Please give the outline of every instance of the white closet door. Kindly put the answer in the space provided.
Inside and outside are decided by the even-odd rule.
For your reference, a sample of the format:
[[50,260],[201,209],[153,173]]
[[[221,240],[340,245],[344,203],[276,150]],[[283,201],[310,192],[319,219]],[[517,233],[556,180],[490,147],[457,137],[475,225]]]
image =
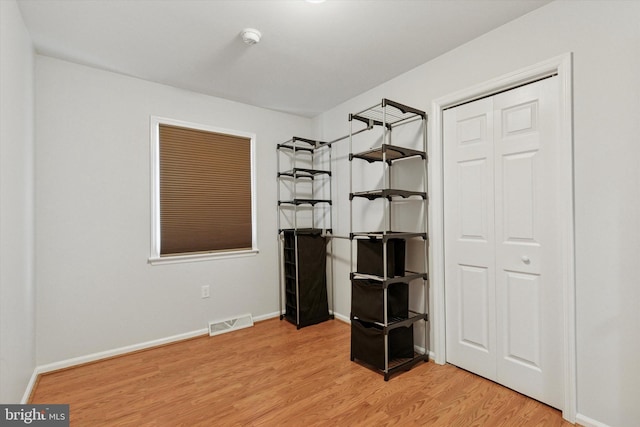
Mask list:
[[495,125],[496,193],[496,264],[497,334],[498,356],[497,363],[498,381],[516,390],[556,407],[561,407],[563,400],[562,363],[562,291],[559,278],[561,273],[559,262],[560,254],[556,213],[558,204],[555,198],[554,186],[558,175],[557,155],[558,121],[557,77],[553,77],[494,96]]
[[488,378],[496,378],[495,287],[494,172],[493,135],[493,112],[491,99],[484,99],[445,111],[444,118],[445,152],[445,207],[446,313],[447,338],[446,343],[447,361]]
[[[562,364],[562,292],[560,281],[559,251],[554,184],[558,173],[557,155],[558,121],[557,76],[449,110],[445,112],[445,278],[447,361],[493,380],[555,407],[561,407],[563,399]],[[493,121],[484,128],[494,130],[483,139],[487,159],[480,162],[492,166],[491,172],[483,172],[483,179],[464,177],[464,169],[470,161],[461,148],[469,137],[461,137],[469,128],[470,120],[481,115]],[[475,258],[467,258],[470,252],[464,249],[471,237],[466,230],[469,216],[476,217],[480,213],[487,217],[489,236],[475,239],[486,241],[486,253]],[[488,323],[486,335],[488,346],[486,351],[476,338],[482,329],[475,322]],[[470,347],[486,366],[476,367],[478,360],[468,364]],[[471,192],[480,192],[472,206],[468,206]],[[472,320],[460,322],[469,316]]]

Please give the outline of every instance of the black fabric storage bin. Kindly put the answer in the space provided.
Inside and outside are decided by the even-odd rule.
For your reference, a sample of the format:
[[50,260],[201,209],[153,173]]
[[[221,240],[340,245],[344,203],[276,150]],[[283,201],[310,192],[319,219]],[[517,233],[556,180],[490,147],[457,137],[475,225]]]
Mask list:
[[[351,312],[353,316],[357,316],[360,320],[384,323],[384,289],[382,283],[376,281],[364,279],[352,279],[352,286]],[[409,295],[409,287],[407,283],[395,283],[390,285],[387,290],[388,295],[387,308],[388,321],[399,318],[405,319],[408,318]]]
[[[285,259],[285,276],[286,302],[287,306],[286,317],[299,328],[321,322],[329,319],[326,267],[326,238],[322,236],[322,230],[316,229],[295,230],[284,230],[284,245],[285,257],[289,254],[289,260]],[[296,263],[295,253],[297,238],[297,259],[298,289],[296,290]],[[297,318],[299,312],[299,323]]]
[[[383,276],[383,244],[382,239],[357,239],[357,271],[361,273]],[[406,245],[404,239],[387,239],[387,273],[388,277],[403,276],[405,273],[405,251]]]
[[[360,360],[382,370],[385,369],[384,332],[382,328],[372,323],[360,321],[354,318],[351,324],[351,353],[352,359]],[[400,327],[389,331],[389,361],[398,358],[411,358],[414,356],[413,341],[413,324],[408,327]]]

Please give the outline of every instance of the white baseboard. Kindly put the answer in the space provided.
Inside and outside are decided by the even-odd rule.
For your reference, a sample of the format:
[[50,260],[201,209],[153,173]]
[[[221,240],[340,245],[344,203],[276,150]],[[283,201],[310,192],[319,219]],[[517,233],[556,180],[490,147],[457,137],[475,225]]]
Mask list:
[[[27,403],[28,400],[36,383],[38,376],[41,374],[101,360],[129,353],[176,342],[200,336],[204,336],[208,335],[208,329],[206,328],[189,332],[159,339],[105,351],[69,359],[44,365],[36,366],[22,398],[22,403]],[[254,317],[254,321],[260,321],[269,319],[279,317],[279,312],[274,312]]]
[[196,337],[203,335],[208,335],[208,329],[204,328],[198,330],[159,339],[105,351],[69,359],[36,367],[37,374],[41,374],[74,366],[92,362],[137,351]]
[[29,399],[37,381],[38,376],[45,373],[67,368],[88,363],[154,347],[200,336],[204,336],[208,335],[208,329],[204,328],[199,330],[141,343],[78,357],[65,360],[44,365],[36,366],[25,391],[21,403],[26,404]]
[[33,372],[30,379],[24,394],[21,401],[19,402],[22,404],[27,404],[31,395],[32,392],[36,384],[39,373],[38,372],[38,368],[36,367]]
[[254,322],[257,322],[274,318],[281,316],[279,312],[273,312],[271,313],[270,313],[254,317],[253,318]]
[[350,317],[342,315],[338,313],[334,312],[333,314],[335,318],[345,323],[350,324],[351,324],[351,322]]
[[606,424],[593,419],[588,417],[581,414],[576,414],[576,423],[581,425],[585,427],[611,427]]

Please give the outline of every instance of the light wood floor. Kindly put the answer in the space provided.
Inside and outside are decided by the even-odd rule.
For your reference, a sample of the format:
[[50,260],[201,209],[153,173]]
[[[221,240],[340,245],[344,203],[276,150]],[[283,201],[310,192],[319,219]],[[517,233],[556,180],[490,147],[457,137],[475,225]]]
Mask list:
[[350,360],[350,327],[336,320],[298,330],[288,322],[274,319],[258,323],[254,327],[214,337],[203,337],[43,375],[32,394],[31,403],[70,403],[71,426],[225,426],[244,425],[267,426],[356,426],[570,426],[556,410],[489,381],[449,365],[441,366],[431,362],[418,364],[410,372],[401,373],[385,382],[382,376]]

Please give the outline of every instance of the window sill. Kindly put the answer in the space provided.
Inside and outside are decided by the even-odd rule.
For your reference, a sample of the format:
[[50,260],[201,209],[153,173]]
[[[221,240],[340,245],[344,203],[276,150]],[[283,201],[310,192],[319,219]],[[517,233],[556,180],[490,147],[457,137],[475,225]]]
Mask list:
[[254,256],[258,254],[260,250],[254,249],[250,250],[213,253],[203,253],[183,255],[166,256],[162,257],[156,256],[149,257],[148,263],[152,265],[172,264],[181,263],[207,261]]

